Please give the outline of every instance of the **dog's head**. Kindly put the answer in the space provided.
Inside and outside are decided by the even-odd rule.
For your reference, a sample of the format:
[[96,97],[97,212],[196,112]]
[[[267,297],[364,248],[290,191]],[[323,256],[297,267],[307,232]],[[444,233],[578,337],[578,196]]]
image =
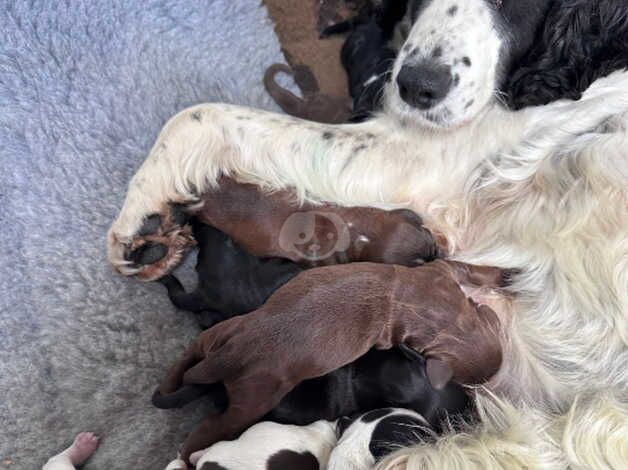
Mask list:
[[409,0],[408,14],[412,23],[408,36],[397,57],[392,72],[392,78],[386,89],[385,105],[387,112],[404,121],[435,129],[449,129],[461,126],[477,117],[496,96],[509,70],[532,45],[536,33],[552,0]]

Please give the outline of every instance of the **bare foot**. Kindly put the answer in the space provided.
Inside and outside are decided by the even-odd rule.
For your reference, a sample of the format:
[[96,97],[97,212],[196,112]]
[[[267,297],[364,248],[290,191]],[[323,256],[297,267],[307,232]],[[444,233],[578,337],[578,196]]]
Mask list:
[[83,464],[94,452],[99,445],[98,438],[94,433],[88,432],[84,432],[77,435],[73,443],[66,451],[69,458],[73,465],[77,466]]

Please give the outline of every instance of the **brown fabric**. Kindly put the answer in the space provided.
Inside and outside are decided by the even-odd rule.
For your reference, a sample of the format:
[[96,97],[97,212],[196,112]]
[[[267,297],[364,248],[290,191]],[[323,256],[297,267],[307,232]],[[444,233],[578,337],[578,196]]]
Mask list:
[[187,438],[182,449],[182,458],[187,459],[191,453],[221,440],[233,438],[268,412],[295,386],[304,380],[324,375],[354,361],[373,347],[387,349],[403,343],[422,353],[427,358],[439,359],[451,367],[455,381],[472,384],[482,383],[492,376],[501,365],[500,323],[494,312],[486,306],[479,306],[467,297],[461,287],[473,287],[475,280],[494,281],[489,287],[499,287],[502,277],[499,269],[481,268],[478,276],[477,267],[451,261],[437,260],[422,266],[412,268],[372,263],[354,263],[305,270],[275,292],[262,307],[251,313],[224,321],[200,334],[159,385],[161,394],[171,394],[185,384],[205,384],[224,382],[230,404],[224,413],[207,417]]
[[344,41],[344,37],[334,37],[323,40],[319,39],[319,34],[325,27],[355,15],[371,3],[367,0],[263,0],[275,25],[275,30],[281,44],[284,55],[295,73],[295,81],[304,94],[321,93],[335,99],[348,98],[347,77],[340,60],[340,50]]
[[292,194],[287,191],[264,193],[256,185],[240,183],[223,176],[219,182],[218,188],[207,192],[202,196],[203,206],[195,215],[200,221],[221,230],[248,252],[256,256],[288,258],[306,267],[362,261],[413,266],[420,262],[432,260],[438,256],[438,248],[429,230],[424,227],[419,216],[408,210],[385,211],[380,209],[359,207],[342,207],[328,204],[316,205],[309,204],[297,205]]

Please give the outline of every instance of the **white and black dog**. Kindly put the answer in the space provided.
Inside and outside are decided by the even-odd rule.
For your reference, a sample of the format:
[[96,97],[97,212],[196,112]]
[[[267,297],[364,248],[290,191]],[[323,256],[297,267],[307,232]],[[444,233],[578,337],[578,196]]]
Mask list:
[[[164,127],[146,161],[131,180],[125,203],[108,236],[109,261],[122,273],[150,279],[174,268],[190,244],[186,230],[171,218],[172,203],[188,204],[190,213],[202,194],[224,173],[268,189],[291,188],[300,199],[350,205],[411,208],[420,214],[451,255],[471,263],[523,269],[510,288],[518,295],[511,300],[489,291],[469,292],[476,300],[490,304],[504,325],[502,369],[486,386],[493,394],[477,396],[481,424],[465,433],[440,437],[436,446],[423,445],[398,452],[394,462],[382,461],[382,469],[403,464],[410,468],[534,468],[624,466],[623,436],[628,434],[628,405],[619,399],[628,387],[628,75],[620,59],[598,69],[588,69],[603,61],[577,61],[569,71],[587,78],[573,83],[586,89],[578,101],[558,100],[545,106],[509,111],[499,103],[499,89],[507,89],[518,63],[524,63],[531,88],[520,86],[527,98],[535,87],[553,88],[546,71],[560,67],[563,56],[535,52],[538,64],[528,54],[537,31],[556,30],[548,38],[560,38],[561,51],[586,49],[575,25],[581,25],[602,44],[606,39],[619,42],[608,51],[623,55],[622,40],[628,27],[628,6],[624,0],[569,0],[570,9],[552,8],[550,0],[424,0],[411,4],[412,26],[394,66],[383,114],[365,123],[339,126],[323,125],[241,107],[218,104],[199,105],[178,114]],[[128,257],[146,242],[140,228],[151,214],[161,214],[160,236],[169,248],[165,256],[152,266],[135,265]],[[562,16],[583,8],[596,21],[571,23]],[[557,88],[549,99],[578,98],[567,88]],[[534,80],[535,64],[542,79]],[[618,66],[621,70],[600,79]],[[546,41],[549,50],[556,42]]]
[[437,436],[423,416],[413,411],[396,408],[383,408],[374,410],[352,418],[345,418],[338,420],[338,442],[331,453],[327,467],[328,470],[370,470],[381,459],[395,451],[422,442],[433,442]]
[[[331,452],[337,441],[335,422],[321,420],[306,426],[283,425],[272,422],[262,422],[255,425],[241,435],[237,440],[219,442],[208,448],[194,453],[191,457],[191,462],[198,470],[321,470],[325,468]],[[165,470],[184,470],[188,468],[184,461],[176,459],[167,466]]]
[[[414,411],[396,408],[384,408],[370,411],[357,416],[342,418],[335,422],[321,420],[306,426],[297,426],[265,422],[254,425],[236,440],[220,442],[207,449],[196,452],[191,456],[191,462],[199,470],[325,470],[370,470],[379,460],[402,447],[426,441],[433,441],[436,435],[424,417]],[[167,466],[165,470],[186,470],[187,466],[182,460],[176,459]]]

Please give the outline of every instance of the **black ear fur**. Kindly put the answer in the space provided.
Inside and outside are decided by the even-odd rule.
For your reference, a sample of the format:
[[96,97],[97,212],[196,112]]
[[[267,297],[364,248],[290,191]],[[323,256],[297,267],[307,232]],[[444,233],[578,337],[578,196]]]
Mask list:
[[543,27],[532,48],[511,72],[505,89],[510,107],[517,109],[529,106],[543,105],[559,99],[579,99],[592,82],[615,71],[628,69],[628,5],[625,0],[566,0],[554,2]]

